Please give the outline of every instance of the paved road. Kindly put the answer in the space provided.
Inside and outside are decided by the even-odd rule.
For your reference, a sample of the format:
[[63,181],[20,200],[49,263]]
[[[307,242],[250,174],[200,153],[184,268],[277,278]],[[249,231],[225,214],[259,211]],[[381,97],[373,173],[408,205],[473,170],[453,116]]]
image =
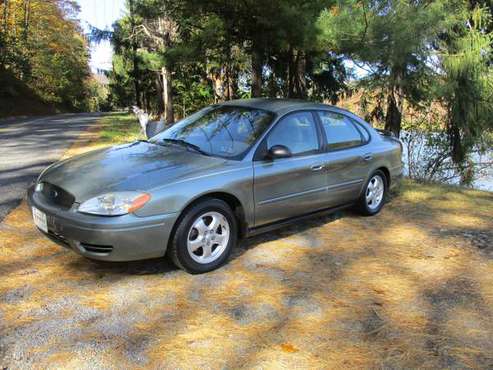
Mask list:
[[61,114],[53,116],[30,118],[0,120],[0,223],[12,208],[16,207],[24,196],[28,186],[44,168],[60,158],[64,152],[84,130],[97,121],[101,114],[81,113],[83,114]]

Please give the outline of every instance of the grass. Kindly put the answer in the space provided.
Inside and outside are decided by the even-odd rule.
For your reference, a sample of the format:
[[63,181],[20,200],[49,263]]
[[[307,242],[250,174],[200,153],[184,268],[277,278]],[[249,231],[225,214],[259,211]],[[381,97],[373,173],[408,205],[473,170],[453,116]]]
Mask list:
[[[11,368],[87,368],[270,368],[492,368],[493,361],[493,194],[445,186],[416,184],[406,180],[397,194],[393,195],[381,213],[374,217],[362,217],[351,212],[343,212],[305,222],[241,242],[226,266],[209,274],[193,276],[176,269],[164,259],[129,263],[102,263],[87,260],[48,241],[34,229],[27,206],[23,204],[6,218],[0,227],[0,366]],[[121,126],[118,132],[98,141],[96,134],[87,149],[130,138],[131,122],[117,116]],[[103,127],[98,133],[117,130]]]
[[140,126],[134,115],[122,113],[116,113],[103,117],[100,122],[101,130],[99,134],[98,144],[119,144],[119,143],[132,141],[144,138],[140,132]]
[[76,143],[64,154],[64,158],[69,157],[92,150],[133,141],[146,138],[140,133],[140,126],[138,121],[134,115],[126,113],[112,113],[104,115],[99,121],[98,124],[90,129],[82,136],[80,140]]

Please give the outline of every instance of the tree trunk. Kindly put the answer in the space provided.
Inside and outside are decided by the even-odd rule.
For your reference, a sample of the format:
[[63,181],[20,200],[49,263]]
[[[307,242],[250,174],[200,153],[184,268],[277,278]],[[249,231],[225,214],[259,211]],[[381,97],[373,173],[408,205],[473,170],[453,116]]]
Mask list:
[[229,77],[229,93],[230,99],[236,99],[238,96],[238,71],[235,67],[231,67]]
[[451,151],[451,155],[452,159],[455,164],[460,165],[464,163],[465,159],[465,152],[463,149],[461,133],[459,128],[451,122],[449,122],[448,133]]
[[140,80],[140,76],[138,68],[137,50],[137,46],[134,44],[133,46],[132,44],[133,64],[133,69],[132,74],[134,85],[134,89],[136,100],[136,104],[139,108],[142,107],[141,96]]
[[225,66],[225,100],[232,100],[231,83],[230,66],[229,61]]
[[15,39],[17,35],[17,25],[16,18],[17,14],[16,13],[18,9],[17,8],[16,4],[14,2],[12,9],[8,10],[10,11],[10,16],[12,19],[11,32],[14,38]]
[[9,8],[9,0],[4,0],[4,12],[3,17],[4,22],[3,26],[4,30],[4,35],[7,35],[8,29]]
[[450,155],[454,164],[455,164],[460,175],[460,181],[461,185],[470,185],[473,179],[474,171],[474,164],[470,163],[467,156],[468,150],[464,145],[463,132],[457,122],[454,122],[453,114],[451,112],[452,109],[449,108],[449,117],[447,130],[450,150]]
[[152,109],[150,95],[148,90],[146,90],[144,95],[146,111],[149,112],[151,112]]
[[164,66],[161,70],[162,77],[163,83],[163,93],[164,115],[164,119],[166,124],[173,124],[174,122],[173,98],[172,93],[172,80],[171,73],[168,67]]
[[287,86],[286,97],[292,97],[294,94],[294,81],[295,67],[293,57],[293,48],[290,46],[288,53],[287,74]]
[[304,51],[300,50],[295,50],[290,48],[288,56],[289,61],[288,64],[288,92],[287,96],[290,98],[298,98],[302,99],[306,98],[307,94],[306,77],[306,56]]
[[[4,37],[7,37],[8,25],[8,0],[4,0],[2,1],[0,0],[0,5],[1,5],[3,1],[3,24],[1,25],[3,34],[4,34]],[[0,44],[0,69],[5,69],[6,59],[6,55],[7,43],[5,39],[4,42]]]
[[213,85],[214,95],[214,102],[216,103],[225,101],[226,90],[225,92],[225,78],[224,67],[219,68],[212,68],[210,71],[210,77]]
[[387,109],[385,123],[385,129],[393,133],[398,137],[400,135],[402,116],[402,107],[399,103],[395,93],[391,92],[387,99]]
[[297,89],[297,96],[302,99],[305,99],[307,96],[306,70],[306,56],[305,52],[300,50],[297,55],[297,74],[296,78],[297,84],[296,83]]
[[259,50],[252,46],[251,59],[252,66],[251,83],[251,97],[260,97],[262,93],[262,54]]
[[277,97],[277,91],[278,89],[276,81],[276,76],[273,70],[271,70],[271,71],[267,85],[268,92],[268,96],[271,98],[273,98]]
[[30,0],[24,0],[24,22],[23,37],[25,42],[27,42],[28,38],[28,34],[30,18]]
[[155,85],[158,96],[157,103],[157,110],[158,115],[159,115],[163,114],[164,110],[163,88],[163,86],[161,78],[161,74],[158,72],[156,72],[155,81]]
[[401,72],[397,70],[396,72],[395,70],[391,72],[391,87],[387,99],[387,108],[385,120],[385,129],[393,133],[398,137],[399,137],[401,129],[402,116],[403,104],[403,96],[401,88],[402,78]]
[[[132,71],[132,75],[134,87],[135,101],[136,105],[140,108],[142,108],[141,92],[140,85],[140,76],[138,68],[138,60],[137,53],[138,45],[133,37],[131,41],[132,55],[132,60],[133,66]],[[134,11],[134,0],[129,0],[130,23],[131,23],[132,34],[134,34],[136,25],[135,26]]]

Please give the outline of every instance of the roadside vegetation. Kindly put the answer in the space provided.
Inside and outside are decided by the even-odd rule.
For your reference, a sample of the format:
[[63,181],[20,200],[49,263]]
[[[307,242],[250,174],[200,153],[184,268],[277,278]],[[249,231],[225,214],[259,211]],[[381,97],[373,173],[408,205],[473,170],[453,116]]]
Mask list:
[[[0,116],[69,110],[74,111],[126,109],[134,105],[169,124],[207,105],[231,99],[254,97],[278,97],[307,99],[346,106],[375,125],[403,136],[408,153],[409,176],[420,181],[438,181],[472,185],[484,169],[493,166],[493,92],[493,4],[487,0],[385,1],[353,0],[275,0],[267,2],[258,0],[201,1],[193,0],[126,0],[126,13],[114,25],[112,30],[91,29],[90,34],[84,35],[78,20],[78,6],[72,0],[5,0],[0,3]],[[114,47],[113,68],[105,73],[110,85],[101,85],[90,73],[88,67],[88,44],[110,39]]]
[[424,145],[425,149],[412,152],[417,145],[406,145],[413,160],[410,176],[420,181],[448,181],[470,186],[484,167],[493,165],[491,133],[493,126],[492,12],[491,1],[462,0],[414,1],[401,0],[383,1],[353,0],[322,1],[316,0],[277,0],[268,2],[257,0],[206,1],[184,0],[128,0],[127,15],[115,23],[114,32],[93,29],[92,40],[110,39],[116,49],[110,74],[110,104],[122,107],[135,105],[162,118],[168,124],[208,104],[238,98],[264,96],[308,99],[346,106],[377,126],[398,135],[403,131],[409,140]]
[[19,115],[37,115],[65,111],[91,111],[103,108],[103,102],[106,92],[91,74],[88,66],[89,56],[88,43],[77,18],[79,10],[77,2],[70,0],[2,0],[0,4],[0,117]]
[[140,131],[140,125],[133,114],[121,113],[115,113],[104,116],[99,122],[99,135],[97,143],[103,145],[111,145],[129,142],[139,139],[143,139],[146,137]]
[[145,135],[141,133],[139,123],[133,114],[121,112],[116,112],[112,113],[107,113],[98,120],[97,124],[92,127],[84,133],[78,141],[62,156],[66,158],[89,151],[106,147],[130,142],[141,139],[145,139]]

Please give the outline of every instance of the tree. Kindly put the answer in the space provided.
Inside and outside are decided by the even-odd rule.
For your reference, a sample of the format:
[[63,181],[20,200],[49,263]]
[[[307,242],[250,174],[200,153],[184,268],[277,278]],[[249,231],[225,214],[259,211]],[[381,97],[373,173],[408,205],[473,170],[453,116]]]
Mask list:
[[439,52],[443,79],[439,79],[439,86],[438,95],[447,109],[448,120],[446,124],[450,145],[451,158],[459,167],[463,182],[469,182],[468,170],[466,163],[472,148],[487,137],[482,134],[493,129],[493,123],[491,119],[493,115],[493,72],[491,68],[493,34],[488,31],[491,25],[490,15],[483,9],[476,7],[471,12],[467,12],[462,22],[451,30],[441,41]]
[[[266,3],[256,0],[212,0],[206,3],[198,0],[133,0],[135,23],[133,27],[127,16],[116,24],[113,42],[117,54],[127,60],[132,56],[130,40],[136,43],[141,83],[168,103],[162,105],[169,108],[175,105],[170,103],[178,100],[183,112],[196,105],[191,103],[190,96],[195,96],[199,102],[217,102],[242,97],[266,95],[288,97],[311,97],[321,100],[336,101],[339,93],[344,90],[346,74],[342,59],[320,48],[317,38],[316,21],[326,2],[319,0],[277,0]],[[195,86],[201,94],[187,93],[183,86]],[[160,75],[151,88],[146,76],[155,76],[158,71]],[[132,64],[119,60],[119,74],[126,71],[125,65]],[[128,79],[121,75],[119,81],[123,82],[134,78],[129,70]],[[190,76],[181,71],[190,71]],[[213,96],[205,93],[212,90]]]
[[71,0],[55,0],[51,1],[33,0],[10,0],[0,2],[0,67],[0,74],[10,74],[31,89],[45,102],[63,109],[76,110],[85,109],[87,101],[87,80],[89,76],[88,61],[89,57],[87,43],[77,19],[79,8],[76,2]]
[[404,98],[412,104],[419,102],[422,97],[423,89],[427,84],[427,77],[434,72],[430,69],[429,60],[431,46],[439,34],[450,28],[456,20],[455,10],[457,6],[456,2],[440,0],[433,1],[423,0],[414,1],[400,0],[371,1],[367,0],[339,0],[336,7],[323,11],[318,22],[320,30],[320,42],[329,50],[334,50],[367,69],[367,75],[361,81],[366,82],[371,81],[373,88],[380,89],[385,96],[385,100],[378,102],[378,109],[384,110],[385,128],[399,135],[403,113]]
[[288,62],[284,66],[287,70],[286,80],[289,84],[289,88],[284,92],[291,97],[306,97],[307,89],[305,74],[307,62],[306,54],[316,46],[316,33],[315,22],[321,10],[327,5],[327,1],[313,0],[275,0],[267,2],[258,0],[213,0],[206,3],[196,0],[187,0],[190,7],[206,16],[215,16],[222,22],[222,26],[231,43],[242,47],[250,57],[250,68],[248,72],[250,84],[250,94],[253,98],[263,95],[264,81],[264,75],[266,71],[266,66],[274,64],[277,56]]
[[136,104],[138,107],[142,107],[141,97],[140,80],[139,66],[138,65],[139,61],[137,53],[138,49],[138,42],[136,37],[135,37],[137,21],[136,22],[135,7],[135,0],[128,0],[129,16],[128,15],[130,29],[130,33],[133,37],[130,38],[131,49],[132,59],[132,74],[135,94]]

